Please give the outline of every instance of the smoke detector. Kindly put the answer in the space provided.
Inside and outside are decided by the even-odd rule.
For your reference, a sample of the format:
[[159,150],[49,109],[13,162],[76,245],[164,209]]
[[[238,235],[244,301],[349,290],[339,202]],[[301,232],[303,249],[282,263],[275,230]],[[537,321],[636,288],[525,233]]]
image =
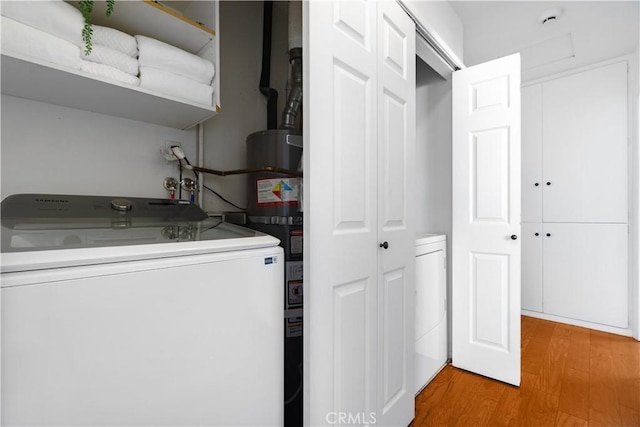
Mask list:
[[538,22],[542,25],[548,25],[555,22],[560,18],[563,13],[563,8],[552,8],[547,10],[546,10],[539,15]]

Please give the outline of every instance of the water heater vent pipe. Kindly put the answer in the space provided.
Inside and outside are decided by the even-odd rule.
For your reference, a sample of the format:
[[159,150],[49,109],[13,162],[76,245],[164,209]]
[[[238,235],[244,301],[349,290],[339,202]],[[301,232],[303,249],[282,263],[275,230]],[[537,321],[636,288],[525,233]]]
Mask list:
[[296,129],[295,121],[298,113],[302,106],[302,80],[303,76],[302,63],[302,5],[301,1],[289,1],[289,33],[288,37],[289,45],[289,56],[292,67],[291,72],[291,89],[282,116],[282,122],[280,127],[284,129]]

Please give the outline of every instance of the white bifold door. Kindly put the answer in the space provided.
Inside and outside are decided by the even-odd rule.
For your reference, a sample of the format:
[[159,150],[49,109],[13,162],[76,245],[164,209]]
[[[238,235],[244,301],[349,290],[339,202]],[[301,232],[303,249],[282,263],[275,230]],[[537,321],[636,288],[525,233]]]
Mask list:
[[520,59],[517,54],[455,72],[453,76],[453,159],[452,290],[452,361],[454,366],[515,385],[520,383],[520,248],[521,242],[520,167]]
[[414,344],[414,289],[415,235],[412,204],[412,181],[415,165],[415,25],[396,2],[358,1],[304,1],[305,51],[305,197],[304,425],[366,425],[407,426],[414,417],[414,389],[413,366]]

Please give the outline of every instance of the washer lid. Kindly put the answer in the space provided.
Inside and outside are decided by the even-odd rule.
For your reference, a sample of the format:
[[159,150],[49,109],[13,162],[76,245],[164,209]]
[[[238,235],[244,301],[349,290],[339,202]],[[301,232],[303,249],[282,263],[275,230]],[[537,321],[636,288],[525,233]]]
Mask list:
[[173,200],[79,196],[17,195],[9,197],[2,202],[2,225],[1,230],[2,272],[73,266],[197,254],[244,250],[279,245],[279,240],[263,233],[210,218],[198,206]]
[[446,239],[446,235],[443,234],[424,232],[416,232],[416,246],[424,245],[447,240]]

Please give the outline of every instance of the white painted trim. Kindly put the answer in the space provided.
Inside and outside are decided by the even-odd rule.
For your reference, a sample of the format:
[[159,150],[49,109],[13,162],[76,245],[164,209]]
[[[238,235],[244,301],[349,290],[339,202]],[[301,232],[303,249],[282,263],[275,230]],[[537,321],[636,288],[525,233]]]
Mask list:
[[522,315],[536,318],[546,320],[577,326],[600,331],[631,337],[632,333],[631,329],[625,329],[589,322],[554,315],[526,310],[521,310]]
[[416,397],[423,391],[444,368],[450,364],[451,364],[451,360],[449,357],[442,366],[438,369],[436,373],[433,374],[422,388],[418,391],[415,394]]
[[411,10],[411,8],[402,0],[397,0],[397,2],[414,23],[416,27],[416,35],[425,42],[444,63],[450,68],[452,72],[461,69],[466,68],[463,62],[439,35],[431,29],[427,28]]
[[635,55],[629,54],[613,58],[584,66],[566,71],[542,77],[522,83],[521,87],[525,87],[553,80],[571,75],[580,73],[605,66],[625,61],[630,64],[635,62]]

